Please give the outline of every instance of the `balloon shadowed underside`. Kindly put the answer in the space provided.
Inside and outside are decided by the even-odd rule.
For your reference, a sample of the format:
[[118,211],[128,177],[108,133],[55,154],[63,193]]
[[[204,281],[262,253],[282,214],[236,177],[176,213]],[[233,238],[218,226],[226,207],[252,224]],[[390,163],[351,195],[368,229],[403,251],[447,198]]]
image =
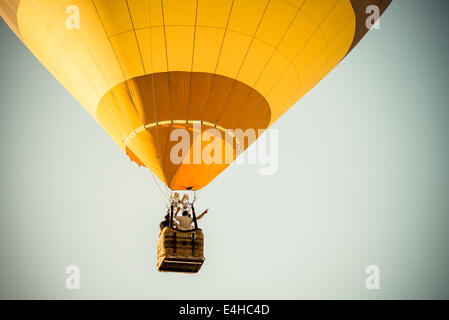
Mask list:
[[[133,161],[149,168],[165,183],[173,190],[198,190],[209,183],[235,159],[237,145],[245,145],[245,141],[234,141],[235,137],[226,130],[239,129],[246,130],[251,129],[258,134],[258,129],[266,129],[271,119],[271,111],[265,98],[255,90],[240,81],[216,74],[197,72],[184,72],[175,71],[140,76],[126,81],[112,88],[101,100],[97,109],[97,120],[115,140],[123,139],[127,153]],[[188,152],[180,152],[183,161],[179,164],[178,154],[174,154],[177,150],[175,146],[183,142],[174,135],[173,130],[184,129],[187,135],[183,140],[188,143]],[[203,158],[202,154],[214,158],[209,161]],[[221,156],[213,153],[221,150]],[[211,144],[218,144],[215,149]],[[206,136],[208,131],[212,136]],[[195,157],[195,151],[200,155]],[[211,148],[210,153],[206,148]]]

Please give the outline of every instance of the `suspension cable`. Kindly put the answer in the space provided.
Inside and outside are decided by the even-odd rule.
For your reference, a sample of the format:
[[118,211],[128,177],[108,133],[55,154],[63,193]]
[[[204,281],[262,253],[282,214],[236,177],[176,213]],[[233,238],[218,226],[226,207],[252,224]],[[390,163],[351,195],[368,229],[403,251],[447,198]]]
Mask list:
[[167,209],[169,208],[170,198],[160,187],[153,172],[152,173],[150,169],[151,176],[153,180],[154,184],[155,185],[157,189],[156,188],[156,192],[160,197],[161,193],[163,197],[161,197],[163,203],[164,201],[165,203],[165,207],[166,205]]

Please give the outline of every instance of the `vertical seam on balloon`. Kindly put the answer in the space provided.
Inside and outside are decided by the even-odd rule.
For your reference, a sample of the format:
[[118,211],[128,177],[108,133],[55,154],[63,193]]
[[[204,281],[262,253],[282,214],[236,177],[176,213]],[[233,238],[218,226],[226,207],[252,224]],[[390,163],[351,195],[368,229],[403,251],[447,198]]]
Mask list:
[[139,54],[139,55],[141,62],[144,74],[146,74],[145,66],[144,63],[140,47],[136,32],[134,25],[133,19],[131,13],[129,6],[129,4],[128,0],[126,0],[127,7],[131,23],[135,38]]
[[221,110],[217,116],[215,122],[216,123],[220,120],[225,108],[228,101],[235,86],[237,79],[240,74],[240,73],[248,55],[260,26],[263,19],[266,13],[268,7],[271,1],[272,0],[268,0],[261,17],[257,25],[256,29],[251,38],[251,40],[243,59],[235,76],[233,80],[232,85],[225,99],[222,107]]
[[[156,137],[158,149],[157,151],[158,155],[160,168],[161,170],[161,174],[166,181],[163,169],[164,164],[163,162],[160,144],[160,138],[158,121],[157,114],[157,107],[155,102],[154,75],[153,53],[152,40],[151,16],[151,0],[148,0],[149,8],[149,25],[150,47],[150,57],[151,69],[152,73],[151,76],[151,85],[152,105],[155,119],[154,120],[156,124]],[[165,185],[163,186],[167,189],[168,180],[167,180]],[[146,82],[148,86],[148,82],[146,81]],[[151,172],[151,173],[153,177],[153,173]]]
[[[151,75],[151,94],[152,98],[151,100],[153,109],[154,119],[155,122],[158,123],[157,113],[155,100],[154,83],[154,73],[153,54],[152,39],[152,35],[151,22],[152,24],[151,15],[151,0],[148,0],[149,10],[149,25],[150,55]],[[159,129],[157,124],[156,126],[156,137],[158,149],[158,157],[160,162],[161,170],[163,165],[162,161],[161,152],[160,142]],[[148,81],[146,81],[146,82],[148,86]]]
[[195,22],[194,29],[193,41],[192,50],[191,69],[190,75],[189,92],[187,101],[186,120],[189,120],[189,112],[190,106],[191,94],[193,78],[194,57],[195,51],[196,34],[197,26],[198,5],[198,0],[196,0]]
[[[172,119],[173,121],[174,117],[172,106],[172,97],[170,73],[169,68],[168,53],[167,38],[166,34],[165,15],[163,3],[163,0],[161,0],[161,5],[162,17],[164,36],[165,47],[166,63],[168,81],[169,99],[169,105],[171,116],[171,121]],[[167,157],[168,142],[172,126],[172,124],[168,127],[167,131],[166,144],[162,166],[166,163]],[[168,182],[166,183],[170,183],[172,181]]]
[[166,62],[166,66],[168,78],[169,99],[169,105],[171,116],[172,120],[173,118],[172,102],[171,89],[170,71],[169,68],[168,50],[167,39],[166,30],[165,19],[165,15],[164,11],[163,0],[161,0],[161,8],[162,14],[163,28],[164,36],[165,50]]
[[234,0],[232,0],[231,7],[229,12],[228,17],[224,31],[224,32],[218,55],[217,60],[212,79],[208,92],[208,94],[206,100],[201,118],[203,121],[206,111],[207,107],[210,97],[211,93],[215,80],[216,76],[216,72],[218,68],[219,61],[221,56],[222,50],[226,36],[233,8],[234,4]]

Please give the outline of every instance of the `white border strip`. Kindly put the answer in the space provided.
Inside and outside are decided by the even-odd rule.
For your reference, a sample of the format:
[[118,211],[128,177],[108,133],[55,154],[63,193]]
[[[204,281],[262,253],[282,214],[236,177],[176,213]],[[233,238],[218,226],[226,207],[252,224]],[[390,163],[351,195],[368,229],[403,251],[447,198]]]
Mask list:
[[210,122],[198,120],[165,120],[163,121],[155,122],[147,124],[137,128],[130,133],[124,140],[124,150],[126,154],[127,146],[134,137],[139,133],[149,128],[155,127],[160,125],[175,124],[198,124],[203,125],[217,129],[232,137],[238,145],[240,143],[236,139],[235,135],[227,129],[219,125]]

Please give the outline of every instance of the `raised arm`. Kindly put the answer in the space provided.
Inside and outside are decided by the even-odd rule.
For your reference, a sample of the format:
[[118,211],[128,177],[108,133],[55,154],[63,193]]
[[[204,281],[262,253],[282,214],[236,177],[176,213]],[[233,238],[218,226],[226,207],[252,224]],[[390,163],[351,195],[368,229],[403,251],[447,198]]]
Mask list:
[[197,217],[197,220],[200,220],[208,211],[208,210],[207,208],[204,212]]

